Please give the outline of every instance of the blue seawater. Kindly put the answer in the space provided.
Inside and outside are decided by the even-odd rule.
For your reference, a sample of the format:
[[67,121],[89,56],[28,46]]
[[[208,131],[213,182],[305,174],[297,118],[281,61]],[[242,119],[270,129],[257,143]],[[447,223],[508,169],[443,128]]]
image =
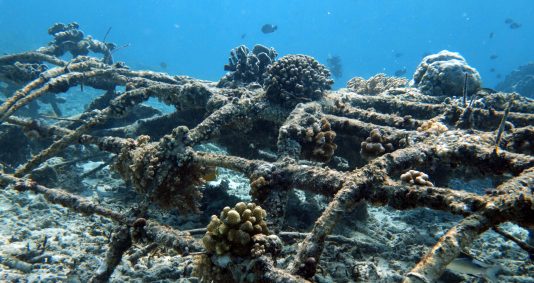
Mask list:
[[[45,30],[54,23],[76,21],[87,35],[102,39],[109,27],[113,27],[107,41],[131,45],[115,53],[115,59],[126,62],[134,69],[150,69],[217,81],[224,73],[223,67],[231,49],[243,43],[250,47],[258,43],[273,47],[282,55],[299,53],[313,56],[324,64],[329,56],[340,56],[343,66],[343,76],[336,79],[335,88],[343,87],[349,79],[355,76],[368,77],[380,72],[392,75],[398,70],[406,69],[406,76],[410,78],[423,55],[446,49],[461,53],[481,74],[485,87],[493,87],[515,68],[534,60],[532,49],[534,44],[534,0],[468,0],[429,1],[425,0],[340,0],[336,1],[308,0],[281,1],[217,0],[184,1],[174,0],[112,0],[74,1],[0,0],[0,53],[20,52],[36,48],[51,40]],[[261,27],[265,24],[275,24],[279,28],[274,33],[262,34]],[[521,24],[520,28],[512,29],[504,22],[507,18]],[[168,66],[164,71],[161,66],[163,61]],[[492,60],[491,55],[499,56]]]

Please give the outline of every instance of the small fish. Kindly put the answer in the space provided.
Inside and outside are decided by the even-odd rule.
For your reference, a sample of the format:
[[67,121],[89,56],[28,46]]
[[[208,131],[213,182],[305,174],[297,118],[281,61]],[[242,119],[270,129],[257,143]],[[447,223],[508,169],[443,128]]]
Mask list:
[[403,53],[398,52],[397,53],[396,52],[394,56],[396,57],[394,58],[399,58],[403,56]]
[[490,266],[462,252],[459,257],[452,261],[446,268],[457,273],[461,273],[484,278],[490,282],[498,282],[496,275],[500,268],[496,266]]
[[329,55],[327,59],[327,65],[331,72],[333,76],[337,79],[341,78],[343,75],[343,69],[341,60],[340,56],[334,55]]
[[510,24],[510,28],[513,29],[517,29],[521,27],[522,25],[518,23],[514,22]]
[[261,29],[262,33],[267,34],[275,32],[277,30],[277,26],[272,24],[266,24],[264,25],[263,25]]
[[494,32],[490,32],[489,37],[491,40],[494,36]]
[[166,69],[168,66],[166,62],[160,62],[160,66],[162,69]]
[[492,60],[494,60],[498,58],[498,55],[496,54],[492,54],[489,58]]
[[497,74],[496,77],[497,78],[499,79],[503,76],[501,74]]
[[401,69],[400,69],[396,71],[395,71],[394,75],[397,77],[399,77],[405,75],[407,73],[407,69],[405,68]]
[[508,19],[505,19],[504,23],[506,24],[510,24],[514,22],[514,20],[510,18],[506,18]]
[[497,70],[495,68],[491,68],[490,71],[491,72],[495,72]]
[[244,39],[245,38],[247,34],[245,33],[244,32],[241,36],[241,39]]

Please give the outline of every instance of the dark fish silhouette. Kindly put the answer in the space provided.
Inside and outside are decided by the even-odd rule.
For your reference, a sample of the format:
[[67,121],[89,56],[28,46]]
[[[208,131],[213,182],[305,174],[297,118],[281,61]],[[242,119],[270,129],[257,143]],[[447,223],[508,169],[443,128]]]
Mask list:
[[510,18],[507,18],[504,23],[508,25],[512,29],[517,29],[521,27],[522,25],[519,23],[518,23],[514,20]]
[[494,37],[494,32],[490,32],[489,37],[490,39]]
[[407,73],[407,69],[405,68],[401,69],[400,69],[396,71],[395,71],[394,75],[397,77],[399,77],[405,75]]
[[497,78],[499,79],[503,76],[501,74],[497,74],[496,77]]
[[266,24],[264,25],[263,25],[261,29],[262,33],[267,34],[275,32],[277,30],[277,26],[272,24]]
[[517,29],[521,27],[522,25],[518,23],[514,22],[510,24],[510,28],[513,29]]
[[399,58],[403,56],[403,53],[398,52],[397,53],[396,52],[394,56],[396,57],[394,58]]
[[491,72],[495,72],[497,70],[495,68],[491,68],[490,71]]
[[327,59],[327,65],[331,72],[333,76],[337,79],[342,77],[343,73],[343,69],[341,60],[340,56],[334,55],[335,56],[329,55]]
[[160,62],[160,66],[162,69],[166,69],[168,66],[166,62]]
[[492,60],[494,60],[498,58],[498,55],[496,54],[492,54],[489,58]]
[[247,34],[245,33],[244,32],[241,36],[241,39],[244,39],[245,38]]

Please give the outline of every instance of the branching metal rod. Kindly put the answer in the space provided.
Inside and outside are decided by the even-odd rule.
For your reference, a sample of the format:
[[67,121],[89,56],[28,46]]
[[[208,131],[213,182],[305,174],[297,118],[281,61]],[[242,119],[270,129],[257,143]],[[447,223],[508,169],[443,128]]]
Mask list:
[[[36,183],[30,180],[18,178],[8,174],[0,173],[0,184],[5,189],[9,184],[13,184],[15,189],[20,190],[29,190],[35,193],[42,194],[49,202],[60,205],[85,215],[90,215],[95,214],[118,222],[121,224],[130,226],[136,219],[131,218],[119,212],[105,208],[90,201],[85,198],[72,194],[60,189],[51,189]],[[203,250],[202,246],[188,233],[177,230],[167,226],[164,226],[152,220],[148,220],[144,229],[149,240],[158,244],[177,251],[183,253]]]
[[431,250],[406,276],[404,283],[419,283],[435,282],[441,275],[448,264],[460,255],[461,251],[468,247],[479,235],[495,224],[497,224],[480,214],[475,214],[466,218],[449,230],[445,235],[440,238],[438,242]]
[[495,232],[499,234],[505,238],[515,243],[522,249],[528,252],[530,256],[531,260],[532,259],[534,258],[534,247],[524,242],[510,234],[504,231],[500,228],[497,226],[492,227],[492,228]]

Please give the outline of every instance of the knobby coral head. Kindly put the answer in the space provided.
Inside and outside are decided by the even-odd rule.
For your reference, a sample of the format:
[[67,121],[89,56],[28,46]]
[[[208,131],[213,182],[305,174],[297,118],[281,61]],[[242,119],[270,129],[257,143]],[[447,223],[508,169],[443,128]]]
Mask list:
[[264,89],[265,87],[267,98],[271,101],[290,106],[293,106],[301,102],[314,101],[320,99],[325,91],[331,89],[333,81],[330,77],[330,71],[311,56],[301,55],[286,55],[268,67],[265,76]]

